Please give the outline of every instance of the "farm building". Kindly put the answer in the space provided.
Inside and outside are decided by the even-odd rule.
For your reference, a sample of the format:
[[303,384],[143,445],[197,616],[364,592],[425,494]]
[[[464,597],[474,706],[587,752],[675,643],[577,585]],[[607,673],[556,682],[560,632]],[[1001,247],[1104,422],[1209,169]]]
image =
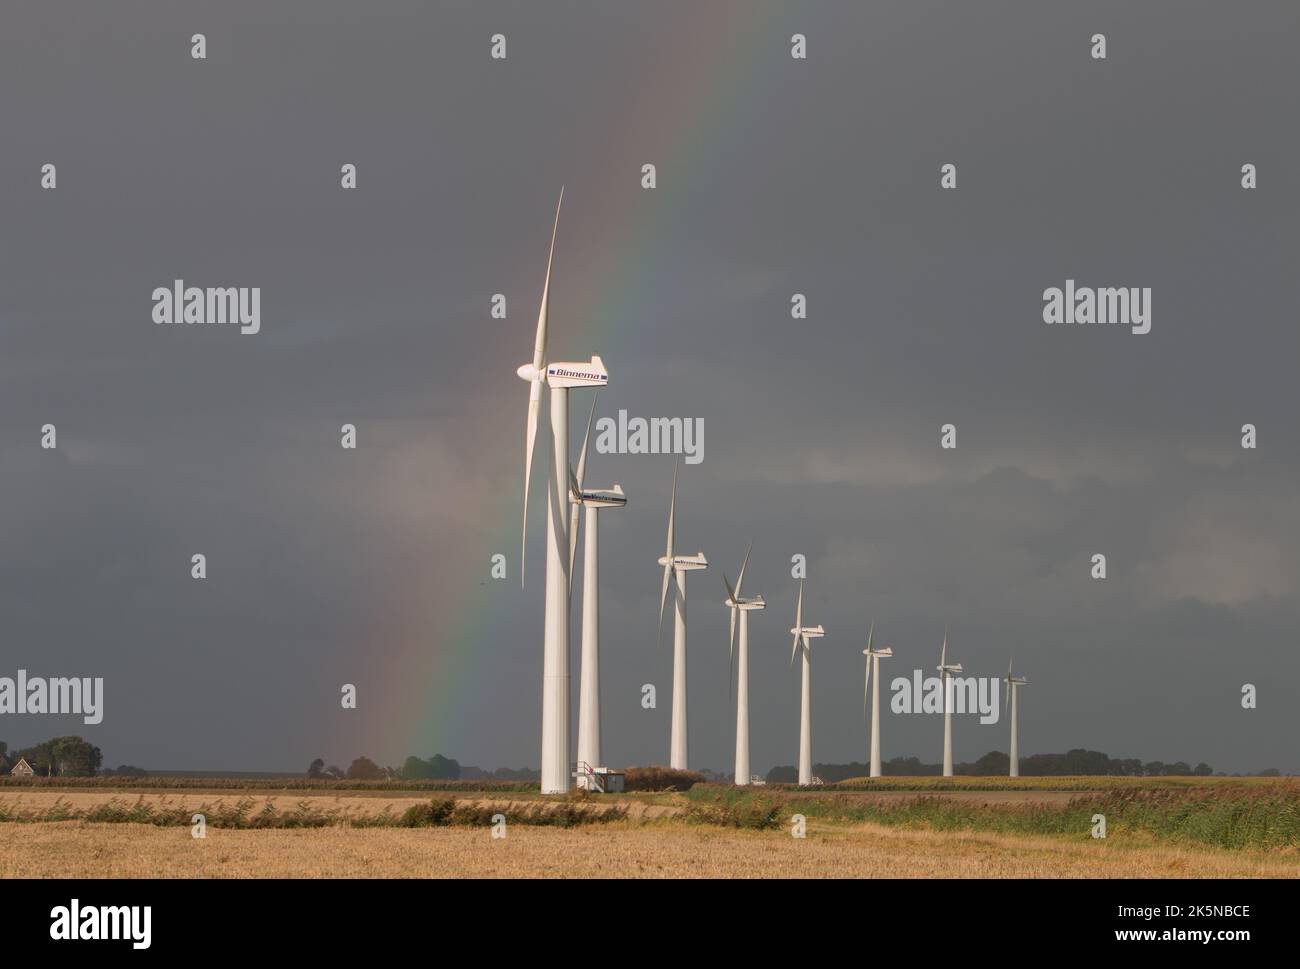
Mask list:
[[10,771],[10,774],[14,776],[32,776],[36,773],[27,762],[24,758],[20,758]]

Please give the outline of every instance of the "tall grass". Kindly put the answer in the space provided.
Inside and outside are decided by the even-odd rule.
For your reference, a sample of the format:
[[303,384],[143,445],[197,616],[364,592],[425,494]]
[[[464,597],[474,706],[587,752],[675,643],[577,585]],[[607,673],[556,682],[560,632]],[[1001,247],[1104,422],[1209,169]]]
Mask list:
[[105,803],[79,809],[60,799],[50,806],[32,809],[0,802],[0,822],[30,823],[72,821],[99,823],[138,823],[161,827],[190,826],[194,814],[203,814],[207,827],[237,829],[278,829],[344,826],[356,828],[400,827],[488,826],[501,814],[508,824],[572,827],[578,825],[616,821],[626,817],[627,805],[605,804],[595,808],[579,799],[560,802],[536,802],[498,806],[459,802],[453,798],[439,798],[407,808],[399,815],[387,808],[372,815],[358,815],[335,808],[323,809],[302,800],[291,810],[282,810],[269,801],[261,803],[252,798],[242,798],[233,804],[171,805],[138,799],[132,803],[114,798]]
[[706,817],[709,811],[739,816],[772,809],[781,821],[795,813],[830,824],[872,823],[946,831],[966,830],[1016,834],[1056,835],[1089,840],[1095,814],[1105,815],[1109,840],[1132,833],[1167,841],[1234,849],[1300,851],[1300,787],[1288,780],[1232,786],[1173,786],[1119,787],[1099,793],[1081,793],[1063,803],[984,803],[932,796],[920,791],[913,797],[869,798],[779,789],[756,793],[753,789],[704,786],[693,789],[686,795]]
[[412,791],[537,792],[541,788],[538,782],[486,780],[366,780],[315,778],[288,776],[281,778],[191,777],[152,776],[144,777],[99,776],[89,777],[56,776],[52,777],[15,777],[5,775],[0,778],[0,788],[56,788],[102,790],[210,790],[399,792]]
[[654,765],[646,767],[628,767],[625,771],[625,790],[632,792],[650,792],[685,791],[704,781],[704,775],[697,772]]

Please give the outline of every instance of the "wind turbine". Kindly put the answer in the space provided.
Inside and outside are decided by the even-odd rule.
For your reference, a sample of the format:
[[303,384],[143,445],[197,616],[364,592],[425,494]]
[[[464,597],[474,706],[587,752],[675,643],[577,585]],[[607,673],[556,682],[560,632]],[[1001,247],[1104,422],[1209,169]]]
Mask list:
[[671,737],[670,742],[670,765],[673,769],[688,770],[687,707],[686,607],[686,572],[707,569],[708,563],[702,552],[692,556],[675,555],[675,503],[678,466],[675,465],[665,555],[657,560],[664,567],[661,595],[661,604],[657,642],[661,641],[664,608],[666,604],[670,575],[675,575],[676,583]]
[[746,598],[741,595],[744,575],[752,546],[752,542],[746,553],[734,590],[724,573],[723,580],[727,590],[727,597],[724,601],[730,612],[729,647],[729,673],[736,653],[736,638],[737,614],[739,618],[738,686],[736,696],[736,742],[734,784],[742,786],[750,784],[748,665],[748,612],[765,608],[765,601],[761,595]]
[[579,763],[587,765],[587,771],[577,771],[577,785],[584,789],[591,785],[590,769],[603,766],[600,712],[598,546],[598,512],[603,508],[623,508],[628,501],[618,482],[609,489],[584,490],[587,449],[596,403],[594,398],[579,458],[576,475],[571,472],[569,500],[572,506],[570,522],[569,577],[571,587],[579,524],[578,511],[582,509],[585,523],[583,603],[577,756]]
[[796,651],[802,647],[801,714],[798,784],[805,787],[812,783],[811,761],[811,672],[809,639],[822,637],[826,634],[822,625],[811,627],[802,625],[802,605],[804,581],[801,577],[795,625],[791,630],[793,636],[791,662],[792,667]]
[[943,691],[944,725],[944,744],[943,777],[953,777],[952,742],[952,726],[951,693],[949,686],[952,675],[963,671],[961,664],[948,664],[946,658],[946,650],[947,630],[945,631],[940,663],[937,668],[941,675],[941,684]]
[[589,362],[561,363],[547,362],[549,294],[554,251],[563,189],[557,206],[538,321],[532,363],[518,367],[517,375],[530,384],[525,436],[525,470],[520,570],[522,586],[524,579],[528,501],[533,455],[537,438],[540,402],[543,383],[549,388],[553,467],[547,482],[547,541],[541,748],[542,793],[565,793],[569,787],[569,675],[568,518],[563,505],[568,489],[568,392],[571,388],[600,387],[608,384],[608,374],[600,357],[594,355]]
[[1009,777],[1019,777],[1017,703],[1018,688],[1028,683],[1026,678],[1012,676],[1012,663],[1009,659],[1008,672],[1004,679],[1006,683],[1006,696],[1004,700],[1004,707],[1009,703],[1011,720],[1010,765]]
[[[867,693],[870,687],[871,703],[870,761],[869,777],[881,777],[879,701],[879,685],[880,681],[879,658],[892,656],[892,647],[888,646],[878,649],[873,648],[874,621],[870,627],[867,648],[862,652],[867,656],[864,684],[864,718],[866,714]],[[875,673],[874,686],[872,677],[873,669]]]

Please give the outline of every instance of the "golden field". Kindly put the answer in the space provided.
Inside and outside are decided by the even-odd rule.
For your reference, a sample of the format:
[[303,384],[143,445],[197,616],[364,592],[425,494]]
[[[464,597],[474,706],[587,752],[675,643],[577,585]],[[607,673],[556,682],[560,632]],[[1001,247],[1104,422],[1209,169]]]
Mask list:
[[786,831],[755,831],[693,827],[671,822],[649,825],[621,822],[601,827],[559,828],[517,826],[498,840],[479,828],[250,830],[209,829],[204,839],[193,839],[188,829],[135,824],[66,822],[0,825],[0,877],[455,877],[698,877],[753,878],[989,877],[1072,878],[1101,877],[1300,877],[1300,857],[1090,841],[1065,841],[1059,838],[909,830],[872,825],[830,830],[810,828],[805,839],[795,839]]
[[[698,785],[689,791],[602,796],[543,797],[534,791],[401,789],[396,786],[188,785],[0,784],[0,877],[820,877],[853,878],[888,877],[1300,877],[1300,785],[1292,779],[1154,779],[1143,782],[1098,778],[973,779],[889,778],[809,790]],[[1094,840],[1089,831],[1096,812],[1107,815],[1107,837]],[[206,837],[191,837],[191,814],[207,817]],[[506,815],[505,838],[492,838],[489,818]],[[806,818],[806,838],[791,837],[791,818]]]

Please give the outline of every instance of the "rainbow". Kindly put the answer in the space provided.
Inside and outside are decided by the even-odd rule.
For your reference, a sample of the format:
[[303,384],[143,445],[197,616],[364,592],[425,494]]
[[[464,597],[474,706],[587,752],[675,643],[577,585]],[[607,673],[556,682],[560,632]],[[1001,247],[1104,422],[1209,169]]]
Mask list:
[[[575,347],[603,355],[616,375],[621,350],[629,357],[654,334],[636,332],[627,321],[646,317],[644,307],[652,306],[676,222],[703,185],[682,185],[688,174],[727,156],[746,131],[738,106],[764,97],[768,87],[781,79],[752,65],[780,56],[789,37],[770,27],[768,16],[742,5],[712,3],[693,6],[688,30],[675,29],[672,47],[638,86],[639,100],[622,113],[623,129],[609,132],[607,157],[597,162],[582,160],[575,176],[568,174],[567,198],[585,194],[598,203],[583,205],[589,221],[561,217],[560,248],[577,239],[596,257],[579,268],[558,254],[552,334],[559,352]],[[401,591],[404,601],[367,633],[388,664],[373,689],[383,690],[383,717],[362,731],[338,729],[329,749],[344,752],[369,744],[374,759],[390,764],[409,753],[426,757],[438,752],[464,760],[476,757],[473,732],[492,728],[482,715],[491,699],[493,678],[504,676],[494,644],[506,638],[510,610],[500,608],[502,592],[490,578],[484,548],[507,550],[512,582],[516,573],[522,478],[520,455],[526,391],[513,372],[531,348],[534,309],[515,310],[512,300],[510,341],[500,341],[499,379],[472,402],[470,412],[500,440],[517,473],[498,477],[466,514],[492,526],[464,550],[464,558],[484,565],[447,575],[445,595],[412,586]],[[517,763],[480,765],[537,767],[536,734],[511,742]],[[656,163],[659,186],[653,199],[639,187],[641,161]],[[535,215],[541,240],[554,199],[539,197]],[[524,593],[536,600],[537,624],[540,631],[542,588],[539,574]],[[541,632],[533,671],[540,703]],[[660,146],[642,160],[633,160],[633,146]],[[538,252],[539,293],[543,251]],[[453,607],[457,622],[444,622]],[[545,468],[545,446],[538,451]],[[495,431],[510,428],[504,439]]]

